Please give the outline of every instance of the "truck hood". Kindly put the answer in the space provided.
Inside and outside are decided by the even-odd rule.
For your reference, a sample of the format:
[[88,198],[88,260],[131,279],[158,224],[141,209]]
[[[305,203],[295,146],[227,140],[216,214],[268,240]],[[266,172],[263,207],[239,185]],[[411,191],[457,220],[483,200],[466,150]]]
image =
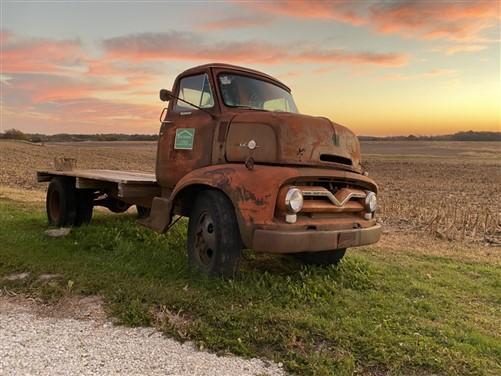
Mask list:
[[[258,163],[318,166],[327,166],[361,172],[360,157],[360,147],[357,137],[347,128],[333,122],[326,118],[290,113],[249,111],[236,114],[231,121],[226,140],[226,159],[230,162],[243,162],[250,156]],[[253,149],[249,148],[249,143],[252,139],[257,146]]]

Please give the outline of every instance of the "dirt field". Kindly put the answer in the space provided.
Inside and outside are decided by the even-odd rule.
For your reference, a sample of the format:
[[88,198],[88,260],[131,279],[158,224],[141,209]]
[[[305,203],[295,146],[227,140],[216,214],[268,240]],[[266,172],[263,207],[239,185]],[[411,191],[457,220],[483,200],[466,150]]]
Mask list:
[[[418,142],[373,141],[361,143],[365,163],[371,175],[380,186],[379,215],[387,231],[416,231],[451,240],[472,241],[498,245],[501,241],[501,205],[499,201],[501,194],[501,144],[493,142]],[[13,141],[0,141],[0,187],[19,188],[38,191],[33,193],[33,197],[42,197],[39,192],[46,187],[35,182],[35,170],[50,167],[55,156],[75,157],[80,168],[100,168],[123,169],[153,172],[155,167],[156,142],[91,142],[47,144],[43,146]]]
[[470,241],[472,240],[492,244],[499,244],[501,240],[501,205],[499,201],[501,194],[501,144],[493,142],[399,142],[390,141],[386,142],[366,142],[361,145],[366,167],[380,187],[380,206],[379,213],[382,220],[390,229],[405,230],[413,229],[425,232],[434,236],[451,240]]

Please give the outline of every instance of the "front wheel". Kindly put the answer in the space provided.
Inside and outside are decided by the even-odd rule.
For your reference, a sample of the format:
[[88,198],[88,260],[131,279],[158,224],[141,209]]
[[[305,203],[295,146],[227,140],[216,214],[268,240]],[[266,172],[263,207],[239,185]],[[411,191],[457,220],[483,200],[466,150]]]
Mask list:
[[224,194],[218,191],[208,190],[200,193],[196,200],[190,216],[188,228],[188,260],[191,267],[196,270],[207,275],[231,277],[235,275],[238,271],[242,253],[242,243],[234,209],[232,204]]
[[329,251],[313,252],[305,252],[294,254],[294,256],[304,264],[313,265],[321,265],[325,266],[338,264],[344,256],[346,251],[346,247],[345,249],[338,249]]

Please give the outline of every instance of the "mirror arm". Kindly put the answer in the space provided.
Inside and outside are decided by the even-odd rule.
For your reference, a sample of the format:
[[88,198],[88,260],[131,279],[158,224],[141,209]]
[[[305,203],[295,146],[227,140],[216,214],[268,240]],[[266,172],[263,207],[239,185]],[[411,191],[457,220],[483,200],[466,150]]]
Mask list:
[[171,95],[172,97],[185,103],[202,111],[206,113],[211,116],[212,119],[216,119],[216,116],[210,112],[205,109],[198,106],[192,103],[178,97],[173,95]]
[[[173,98],[181,101],[187,104],[204,112],[208,114],[212,119],[216,119],[216,116],[209,111],[183,99],[179,98],[179,97],[174,95],[172,92],[168,92],[168,94],[169,100]],[[167,90],[162,89],[161,92],[161,99],[165,101],[166,100],[162,99],[162,92],[165,91],[167,92]]]

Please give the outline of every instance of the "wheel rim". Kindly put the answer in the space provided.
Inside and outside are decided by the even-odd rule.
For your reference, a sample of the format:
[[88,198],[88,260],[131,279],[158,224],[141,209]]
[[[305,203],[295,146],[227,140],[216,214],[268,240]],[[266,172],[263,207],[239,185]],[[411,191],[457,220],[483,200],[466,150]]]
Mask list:
[[206,266],[210,265],[214,258],[215,252],[215,227],[211,216],[207,212],[203,212],[199,217],[197,224],[196,234],[195,241],[195,249],[198,260],[202,265]]
[[49,206],[51,218],[56,222],[59,220],[60,216],[60,197],[58,192],[56,191],[52,191],[50,195]]

